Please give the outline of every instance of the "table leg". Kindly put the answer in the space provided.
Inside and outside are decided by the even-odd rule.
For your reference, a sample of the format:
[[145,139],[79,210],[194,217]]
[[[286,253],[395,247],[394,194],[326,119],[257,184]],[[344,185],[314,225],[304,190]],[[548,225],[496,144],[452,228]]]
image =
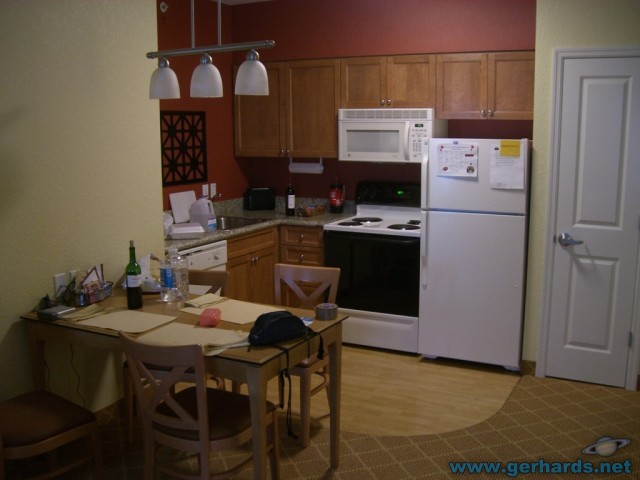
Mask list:
[[339,463],[340,437],[340,414],[341,392],[341,380],[342,324],[336,325],[336,341],[331,343],[328,347],[328,351],[330,356],[329,367],[331,381],[329,387],[330,425],[330,464],[332,468],[337,468]]
[[266,415],[267,379],[260,368],[247,367],[247,383],[250,399],[252,430],[253,460],[254,466],[254,479],[259,480],[266,479],[267,461],[267,438]]
[[46,389],[45,366],[45,341],[37,336],[37,327],[29,321],[26,326],[27,332],[28,346],[31,358],[32,376],[35,389]]

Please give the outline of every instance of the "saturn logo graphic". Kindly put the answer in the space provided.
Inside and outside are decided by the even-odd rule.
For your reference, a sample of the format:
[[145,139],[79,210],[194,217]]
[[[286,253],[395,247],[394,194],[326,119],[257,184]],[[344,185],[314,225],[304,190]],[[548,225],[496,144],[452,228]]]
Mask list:
[[614,438],[607,436],[602,436],[595,443],[586,447],[582,451],[583,454],[597,454],[605,457],[613,455],[617,450],[626,446],[630,443],[630,440],[625,438]]

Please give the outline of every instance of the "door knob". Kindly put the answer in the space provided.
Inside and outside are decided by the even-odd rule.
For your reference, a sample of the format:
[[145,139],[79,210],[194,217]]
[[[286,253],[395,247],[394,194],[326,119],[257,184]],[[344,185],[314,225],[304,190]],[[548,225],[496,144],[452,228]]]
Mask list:
[[563,247],[575,245],[580,245],[584,243],[582,240],[579,240],[573,239],[571,235],[567,233],[564,232],[559,235],[558,239],[558,243]]

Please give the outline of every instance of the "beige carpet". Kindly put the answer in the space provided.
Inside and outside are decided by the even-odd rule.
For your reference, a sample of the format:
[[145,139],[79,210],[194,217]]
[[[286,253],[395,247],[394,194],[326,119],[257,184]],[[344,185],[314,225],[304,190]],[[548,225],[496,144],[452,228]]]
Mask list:
[[[575,462],[563,468],[568,468],[580,461],[594,464],[631,461],[632,475],[584,475],[573,473],[520,476],[531,479],[640,478],[640,393],[613,388],[553,379],[542,379],[527,375],[521,377],[501,409],[486,420],[472,426],[444,433],[423,435],[372,435],[350,432],[343,427],[340,466],[334,471],[328,467],[328,433],[324,428],[316,433],[309,448],[302,450],[284,434],[281,438],[281,479],[332,479],[351,480],[374,479],[435,479],[458,478],[482,479],[509,478],[508,474],[478,474],[452,475],[448,462],[546,462],[555,467],[563,466],[551,462]],[[127,445],[125,423],[118,417],[103,419],[102,431],[107,479],[141,479],[141,446],[139,437],[133,445]],[[631,441],[609,457],[583,454],[583,450],[604,436]],[[235,479],[251,479],[253,474],[249,469]],[[85,472],[69,478],[79,479],[91,478]],[[235,455],[229,455],[225,460],[232,460]]]
[[[448,462],[540,462],[591,462],[596,465],[602,462],[631,462],[633,473],[623,478],[640,478],[640,393],[582,383],[523,376],[500,411],[485,421],[471,427],[442,434],[401,436],[375,436],[343,432],[340,467],[334,472],[327,468],[328,436],[325,430],[316,436],[311,447],[301,452],[288,438],[283,441],[283,479],[362,479],[366,478],[387,479],[432,479],[453,478]],[[620,439],[629,439],[630,443],[609,457],[582,454],[583,450],[605,436]],[[521,478],[622,478],[621,475],[577,475],[569,470],[568,474],[527,475]],[[467,474],[459,478],[509,478],[506,474],[498,475]],[[237,478],[252,478],[250,474]]]

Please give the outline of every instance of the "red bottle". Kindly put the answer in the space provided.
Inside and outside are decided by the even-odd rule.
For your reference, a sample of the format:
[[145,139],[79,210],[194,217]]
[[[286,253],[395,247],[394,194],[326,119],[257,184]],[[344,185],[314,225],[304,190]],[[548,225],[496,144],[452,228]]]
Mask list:
[[331,184],[330,193],[329,200],[330,198],[330,213],[342,213],[343,209],[344,199],[344,184]]

